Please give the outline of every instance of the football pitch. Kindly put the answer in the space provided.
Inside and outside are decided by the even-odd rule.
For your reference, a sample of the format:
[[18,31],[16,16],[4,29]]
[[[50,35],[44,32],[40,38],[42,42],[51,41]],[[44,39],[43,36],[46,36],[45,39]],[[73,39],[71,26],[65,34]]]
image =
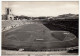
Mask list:
[[27,51],[36,51],[34,50],[39,51],[40,51],[43,50],[41,51],[47,50],[45,51],[50,50],[57,50],[57,48],[64,48],[73,47],[78,45],[78,40],[75,36],[74,34],[73,36],[73,34],[66,31],[51,31],[46,27],[42,24],[26,24],[15,28],[13,28],[9,30],[2,32],[2,47],[8,49],[19,49],[17,50],[22,49],[23,49]]

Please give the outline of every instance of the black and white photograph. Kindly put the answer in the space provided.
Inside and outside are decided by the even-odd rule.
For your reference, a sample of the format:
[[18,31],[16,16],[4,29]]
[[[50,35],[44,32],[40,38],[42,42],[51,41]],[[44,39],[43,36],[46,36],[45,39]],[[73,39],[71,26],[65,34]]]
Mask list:
[[24,55],[22,56],[26,55],[29,56],[33,55],[34,56],[34,55],[39,56],[43,56],[47,55],[45,56],[60,55],[78,55],[79,53],[79,35],[78,37],[79,33],[78,31],[79,29],[79,1],[2,1],[2,7],[1,5],[2,9],[1,7],[2,12],[1,17],[2,17],[1,20],[2,25],[1,30],[2,35],[1,40],[2,40],[1,47],[2,45],[1,50],[2,56],[7,55],[7,56],[10,55]]

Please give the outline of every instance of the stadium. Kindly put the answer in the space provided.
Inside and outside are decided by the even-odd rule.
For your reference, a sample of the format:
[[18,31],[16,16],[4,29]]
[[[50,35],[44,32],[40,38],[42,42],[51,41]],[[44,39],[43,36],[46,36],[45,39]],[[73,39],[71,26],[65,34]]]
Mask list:
[[[23,17],[21,16],[15,17],[12,13],[11,15],[11,11],[8,7],[7,11],[7,15],[4,15],[2,18],[6,20],[2,20],[2,48],[3,52],[5,50],[7,52],[6,50],[14,51],[12,50],[26,52],[27,50],[27,52],[31,51],[29,52],[35,51],[39,52],[50,51],[67,51],[67,52],[71,50],[73,52],[77,52],[78,54],[78,15],[70,14],[65,14],[67,15],[71,15],[73,16],[62,17],[65,18],[66,19],[60,19],[58,18],[62,18],[60,17],[54,17],[57,18],[57,20],[56,20],[51,19],[53,18],[45,19],[45,17],[35,17],[38,19],[34,19],[34,17],[28,17],[29,20],[26,19],[24,15]],[[13,19],[15,18],[16,20]],[[63,14],[62,16],[64,16]],[[5,18],[6,17],[8,18]]]
[[[12,20],[14,21],[10,20],[8,20],[4,21],[3,19],[2,24],[3,24],[2,27],[6,29],[6,31],[5,29],[2,33],[2,47],[6,49],[12,50],[16,49],[15,50],[23,49],[27,51],[49,51],[64,50],[69,50],[70,48],[73,49],[77,46],[78,46],[78,39],[74,34],[69,32],[70,31],[62,31],[58,30],[60,31],[56,30],[52,31],[46,27],[46,26],[41,23],[37,23],[39,22],[35,23],[36,22],[33,23],[28,23],[25,19],[25,21],[23,20]],[[29,22],[31,21],[32,22],[31,19]],[[8,28],[5,28],[6,27]]]

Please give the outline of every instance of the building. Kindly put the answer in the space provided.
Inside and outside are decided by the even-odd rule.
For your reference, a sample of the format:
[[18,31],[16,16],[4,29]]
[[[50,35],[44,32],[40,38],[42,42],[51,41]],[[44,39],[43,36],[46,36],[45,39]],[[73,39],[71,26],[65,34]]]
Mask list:
[[14,20],[14,14],[13,16],[12,12],[10,8],[6,8],[6,12],[7,20]]

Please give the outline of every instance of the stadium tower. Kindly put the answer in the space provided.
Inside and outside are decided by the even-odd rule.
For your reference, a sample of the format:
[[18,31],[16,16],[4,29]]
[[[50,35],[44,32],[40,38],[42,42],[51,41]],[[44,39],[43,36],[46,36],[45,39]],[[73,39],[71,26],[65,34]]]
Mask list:
[[6,8],[6,10],[7,20],[14,20],[14,15],[12,13],[11,8]]

